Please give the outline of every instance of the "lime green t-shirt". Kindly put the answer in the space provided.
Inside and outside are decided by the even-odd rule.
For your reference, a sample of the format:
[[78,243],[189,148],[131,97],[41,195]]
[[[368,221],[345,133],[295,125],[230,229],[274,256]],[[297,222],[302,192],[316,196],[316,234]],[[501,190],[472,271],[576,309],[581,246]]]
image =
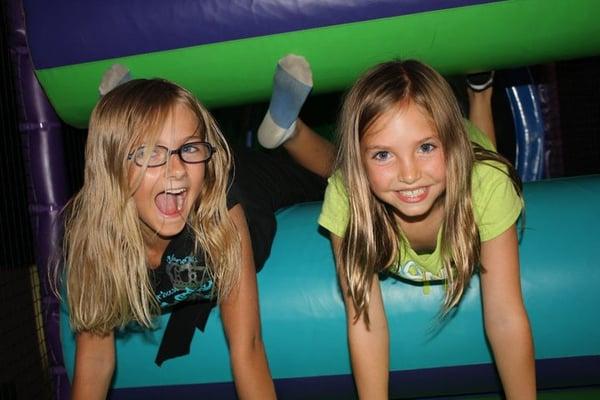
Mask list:
[[[472,196],[474,215],[482,243],[498,236],[514,224],[520,214],[522,207],[522,201],[516,191],[510,178],[505,174],[501,163],[490,161],[475,163],[472,175]],[[441,257],[441,229],[437,237],[436,247],[432,254],[417,254],[408,244],[408,240],[400,240],[400,260],[394,265],[389,268],[390,272],[409,280],[416,281],[423,281],[440,280],[445,278]],[[343,237],[349,221],[349,208],[347,191],[339,172],[335,172],[329,179],[319,220],[319,224],[338,237]],[[467,126],[471,140],[488,149],[494,149],[485,135],[468,123]]]

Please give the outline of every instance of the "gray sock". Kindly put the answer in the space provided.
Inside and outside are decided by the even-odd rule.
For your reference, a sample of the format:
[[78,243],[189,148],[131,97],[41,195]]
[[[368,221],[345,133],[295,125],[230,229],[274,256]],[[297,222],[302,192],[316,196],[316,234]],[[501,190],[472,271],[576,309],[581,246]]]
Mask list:
[[301,108],[313,87],[312,72],[308,63],[303,57],[290,54],[278,61],[273,81],[273,91],[268,110],[258,130],[258,141],[264,148],[276,148],[295,134],[296,120]]
[[101,97],[103,96],[113,89],[121,84],[126,82],[132,79],[129,70],[124,66],[120,64],[113,64],[103,75],[98,89]]

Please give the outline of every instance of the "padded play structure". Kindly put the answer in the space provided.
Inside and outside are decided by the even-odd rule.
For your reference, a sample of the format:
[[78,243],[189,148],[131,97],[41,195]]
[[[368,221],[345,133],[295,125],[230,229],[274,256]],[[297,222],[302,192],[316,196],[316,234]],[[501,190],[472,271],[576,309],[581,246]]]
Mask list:
[[[588,251],[600,245],[600,176],[529,183],[526,188],[527,224],[521,243],[522,283],[535,340],[539,387],[575,386],[600,382],[600,326],[596,317],[600,296],[595,288],[600,277],[599,261]],[[270,366],[282,399],[350,399],[354,395],[347,349],[344,306],[338,288],[329,240],[316,226],[321,203],[306,203],[280,211],[277,218],[278,230],[270,258],[258,276],[263,334]],[[390,330],[391,350],[391,398],[428,397],[435,395],[495,391],[498,387],[490,353],[484,337],[478,279],[473,280],[456,314],[443,325],[435,318],[444,293],[442,285],[418,286],[388,278],[382,286]],[[114,398],[149,398],[165,390],[155,385],[166,386],[174,398],[192,398],[202,393],[210,398],[235,398],[233,386],[215,383],[232,381],[227,350],[218,312],[213,311],[204,333],[196,331],[189,355],[166,361],[160,368],[153,363],[167,317],[162,318],[161,328],[149,334],[129,333],[117,340],[118,366],[114,382]],[[63,349],[68,372],[73,368],[74,344],[64,312],[61,323]],[[569,212],[569,218],[560,217],[565,212]]]
[[[315,94],[345,89],[366,67],[396,57],[421,59],[447,75],[596,55],[600,53],[600,3],[594,0],[354,0],[305,1],[263,0],[203,1],[27,0],[10,2],[11,31],[21,99],[21,128],[27,143],[31,191],[30,206],[36,231],[37,261],[44,277],[52,242],[58,240],[57,215],[67,198],[59,118],[72,126],[85,127],[98,96],[97,88],[100,75],[115,62],[127,65],[137,77],[165,77],[190,88],[209,108],[268,100],[275,61],[288,53],[303,54],[311,64],[315,78]],[[598,318],[600,263],[593,251],[600,247],[600,175],[528,183],[525,187],[526,223],[520,246],[523,290],[535,340],[539,389],[600,385],[600,322]],[[346,342],[345,319],[328,238],[316,225],[320,203],[304,203],[278,212],[278,229],[270,258],[258,276],[263,333],[273,377],[281,399],[347,399],[355,396]],[[415,398],[500,391],[499,383],[483,332],[478,280],[474,278],[457,312],[442,324],[437,318],[443,286],[419,286],[387,278],[383,288],[391,335],[391,396]],[[124,332],[117,337],[117,366],[111,391],[111,399],[194,398],[235,399],[226,345],[216,308],[210,315],[205,332],[195,333],[190,354],[156,366],[154,359],[169,315],[162,316],[158,328],[150,333]],[[74,341],[63,309],[45,293],[46,334],[58,398],[67,399],[74,361]]]

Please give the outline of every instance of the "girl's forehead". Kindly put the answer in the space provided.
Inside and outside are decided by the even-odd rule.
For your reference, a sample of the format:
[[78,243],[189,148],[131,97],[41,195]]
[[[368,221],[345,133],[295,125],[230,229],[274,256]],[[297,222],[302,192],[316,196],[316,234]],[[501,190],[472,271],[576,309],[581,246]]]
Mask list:
[[190,125],[186,127],[182,127],[175,124],[170,124],[166,122],[161,125],[153,127],[147,127],[134,134],[134,138],[129,147],[129,151],[136,149],[141,146],[149,146],[160,145],[168,147],[178,146],[189,140],[205,140],[204,129],[197,121],[194,126]]
[[368,141],[386,134],[418,136],[440,137],[433,121],[430,117],[427,111],[417,104],[413,102],[404,102],[389,108],[378,115],[366,129],[361,138],[361,141],[365,140]]
[[197,114],[187,106],[183,104],[176,104],[173,108],[160,124],[156,126],[157,131],[153,135],[157,143],[164,144],[178,143],[193,138],[202,138],[203,134],[203,127],[200,122]]

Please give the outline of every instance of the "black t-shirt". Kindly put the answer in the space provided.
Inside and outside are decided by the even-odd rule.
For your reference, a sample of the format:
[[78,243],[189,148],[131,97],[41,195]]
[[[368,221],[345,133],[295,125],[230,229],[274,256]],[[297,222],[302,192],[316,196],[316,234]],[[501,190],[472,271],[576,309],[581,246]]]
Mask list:
[[[156,364],[160,366],[165,360],[183,355],[188,354],[194,331],[197,328],[203,331],[212,308],[215,304],[216,288],[205,260],[205,255],[202,249],[195,250],[195,239],[194,234],[190,227],[186,226],[182,232],[177,235],[171,240],[162,256],[159,267],[149,271],[153,290],[163,312],[172,312],[155,360]],[[237,185],[233,183],[227,197],[228,210],[239,203]]]
[[183,301],[212,300],[215,295],[215,288],[202,250],[194,255],[194,237],[190,228],[186,227],[181,233],[171,240],[162,258],[160,266],[150,272],[152,285],[157,299],[163,310]]
[[[161,259],[161,263],[158,268],[150,271],[151,282],[156,297],[162,309],[168,309],[179,303],[189,301],[210,301],[216,298],[216,289],[209,268],[206,264],[203,248],[195,251],[194,234],[190,227],[186,226],[183,231],[171,239]],[[227,206],[229,210],[239,202],[239,191],[235,182],[231,185],[227,198]]]

